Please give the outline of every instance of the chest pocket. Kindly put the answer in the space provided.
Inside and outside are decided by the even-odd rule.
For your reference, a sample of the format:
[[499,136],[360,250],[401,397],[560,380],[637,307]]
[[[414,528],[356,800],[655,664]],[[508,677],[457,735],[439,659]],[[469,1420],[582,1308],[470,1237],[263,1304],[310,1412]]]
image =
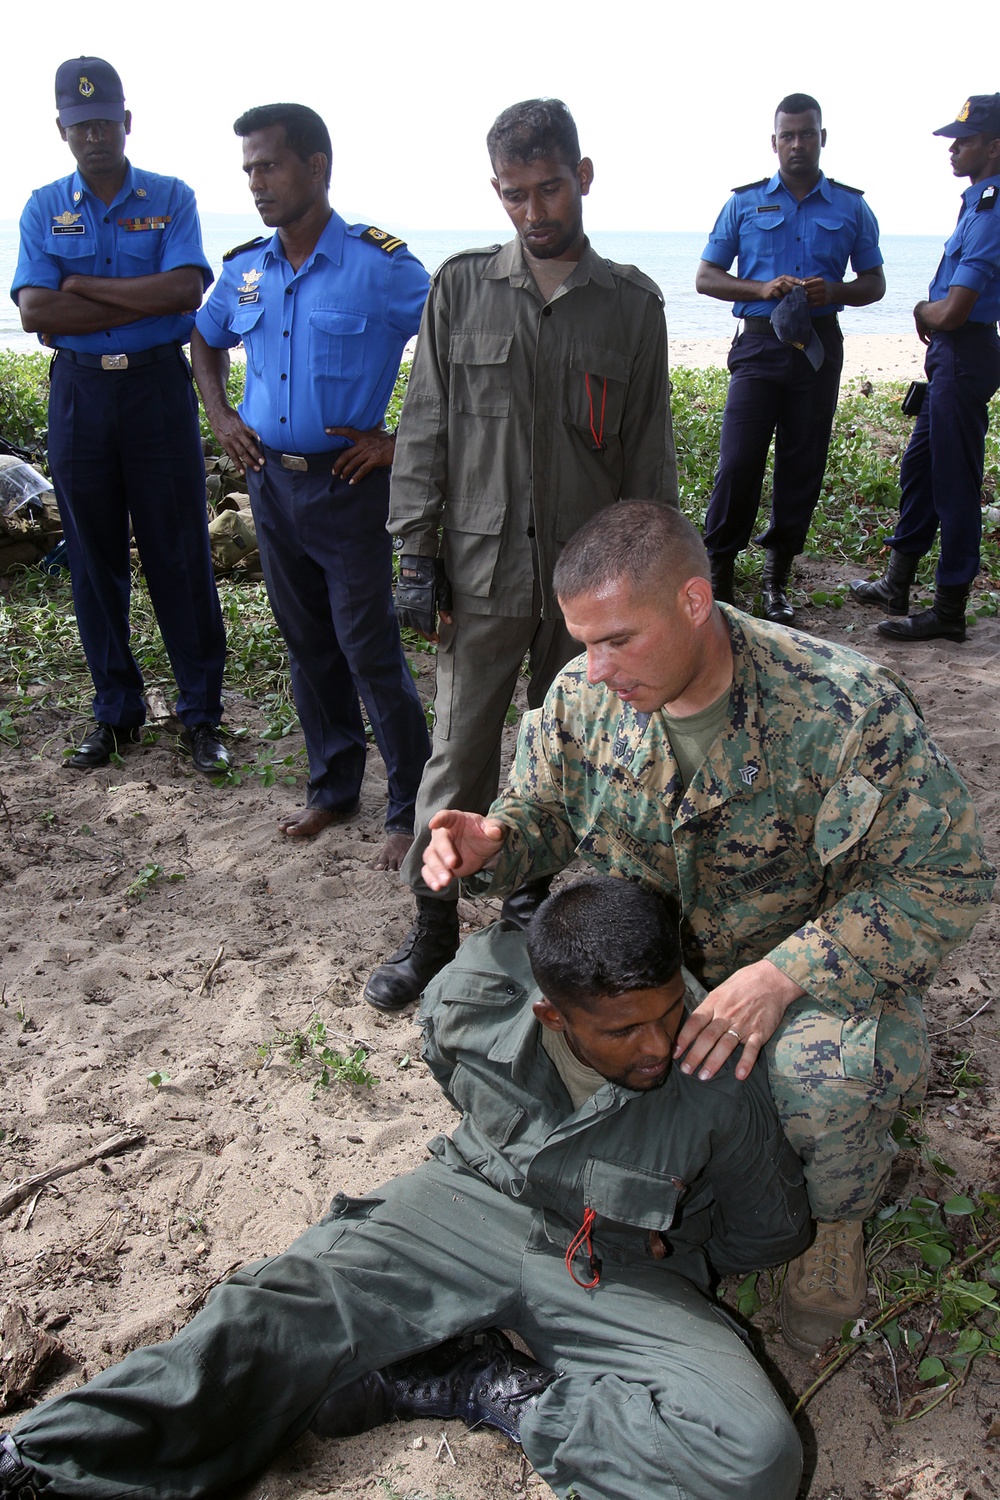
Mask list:
[[592,1158],[585,1167],[583,1189],[585,1206],[606,1220],[647,1230],[667,1231],[673,1225],[680,1196],[685,1186],[681,1179],[666,1174],[608,1161]]
[[234,314],[230,325],[231,331],[240,337],[246,353],[248,363],[255,375],[261,375],[264,364],[264,345],[263,304],[255,303],[239,308]]
[[83,234],[49,234],[46,249],[49,254],[70,264],[68,274],[92,274],[96,273],[97,247],[95,238],[87,232]]
[[127,231],[123,229],[118,232],[117,245],[120,270],[124,276],[137,276],[154,274],[158,269],[162,249],[164,230],[151,230]]
[[455,1067],[449,1081],[449,1090],[461,1110],[470,1117],[479,1134],[500,1150],[507,1145],[524,1116],[524,1109],[514,1100],[503,1096],[498,1090],[494,1077],[485,1083],[466,1065],[460,1062]]
[[566,379],[566,421],[585,434],[588,444],[594,444],[595,436],[603,441],[620,433],[631,362],[617,351],[595,346],[575,346],[571,354]]
[[698,905],[706,906],[710,924],[718,923],[737,948],[740,963],[749,962],[763,943],[762,952],[774,946],[815,914],[822,896],[822,882],[806,858],[796,850],[784,849],[733,877],[720,881],[705,892]]
[[514,335],[494,332],[454,330],[451,335],[449,345],[449,363],[451,368],[450,395],[451,406],[456,411],[478,416],[507,417],[510,411],[511,380],[509,357]]
[[309,315],[309,359],[311,372],[320,377],[349,380],[359,378],[363,372],[364,342],[367,319],[365,314],[327,309],[313,309]]
[[[575,854],[604,873],[635,880],[662,890],[676,897],[676,866],[668,827],[662,823],[663,836],[658,840],[637,837],[622,823],[603,815],[590,827],[576,846]],[[649,829],[653,820],[651,808],[649,822],[639,817],[636,824]]]
[[944,245],[944,251],[947,256],[956,257],[960,256],[963,242],[962,223],[960,222]]
[[769,213],[755,213],[751,216],[750,232],[755,236],[758,248],[763,248],[766,253],[777,253],[776,249],[777,241],[772,238],[776,232],[783,230],[786,222],[783,212]]

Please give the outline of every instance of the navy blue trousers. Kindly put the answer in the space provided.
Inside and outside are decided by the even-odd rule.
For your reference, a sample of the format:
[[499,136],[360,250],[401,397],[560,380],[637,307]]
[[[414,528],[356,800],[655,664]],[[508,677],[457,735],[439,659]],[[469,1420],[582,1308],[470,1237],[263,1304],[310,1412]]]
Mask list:
[[82,644],[95,688],[93,711],[97,721],[133,727],[144,723],[143,678],[129,646],[130,564],[129,517],[151,599],[177,684],[177,715],[186,724],[219,723],[226,640],[208,542],[204,461],[198,427],[197,403],[186,358],[178,345],[175,355],[124,371],[106,371],[77,364],[61,353],[53,360],[49,407],[49,460],[66,540],[76,614]]
[[734,341],[727,361],[731,376],[723,418],[719,463],[706,517],[704,539],[710,556],[734,554],[748,545],[756,520],[771,439],[775,440],[771,521],[759,544],[794,555],[802,552],[822,484],[843,363],[843,339],[835,319],[819,321],[817,327],[826,355],[820,370],[815,372],[803,352],[781,342],[770,327],[760,327],[753,321]]
[[968,323],[958,330],[934,333],[924,361],[929,387],[901,465],[901,505],[899,519],[889,545],[906,555],[923,556],[929,551],[940,527],[941,545],[936,577],[938,585],[960,588],[971,584],[979,571],[982,516],[982,488],[989,401],[1000,387],[1000,338],[995,324]]
[[288,648],[294,699],[304,733],[310,769],[308,805],[346,811],[358,798],[365,768],[366,742],[359,694],[387,769],[389,793],[386,829],[412,832],[417,788],[430,748],[425,718],[402,648],[392,600],[391,540],[387,532],[389,470],[377,470],[353,485],[333,476],[327,462],[304,473],[282,469],[279,454],[267,448],[267,463],[260,473],[246,472],[265,581],[275,618]]

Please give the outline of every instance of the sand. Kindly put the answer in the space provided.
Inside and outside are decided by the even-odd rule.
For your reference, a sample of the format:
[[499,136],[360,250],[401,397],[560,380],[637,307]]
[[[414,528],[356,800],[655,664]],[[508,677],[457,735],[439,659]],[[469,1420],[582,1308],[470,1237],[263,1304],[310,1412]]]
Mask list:
[[[0,1220],[0,1302],[12,1297],[65,1351],[39,1383],[38,1397],[73,1387],[135,1346],[168,1335],[187,1321],[214,1283],[244,1261],[280,1250],[324,1211],[338,1188],[357,1195],[421,1160],[425,1140],[450,1123],[451,1111],[421,1063],[413,1014],[382,1018],[360,999],[366,975],[401,940],[413,907],[397,878],[371,870],[387,800],[379,754],[371,749],[359,818],[308,843],[279,836],[275,820],[301,801],[301,790],[248,777],[237,787],[213,787],[178,753],[175,721],[160,720],[156,745],[129,750],[122,765],[83,775],[63,768],[61,752],[82,726],[41,705],[20,745],[1,748],[0,863],[7,914],[0,958],[0,1188],[83,1153],[129,1126],[144,1132],[138,1148],[63,1177]],[[996,1365],[983,1359],[956,1398],[919,1422],[898,1427],[885,1355],[858,1355],[813,1401],[800,1425],[807,1451],[806,1492],[816,1500],[930,1500],[997,1493],[1000,1463],[987,1436],[996,1405]],[[499,1437],[450,1424],[420,1422],[388,1427],[337,1446],[303,1437],[247,1490],[256,1500],[332,1496],[339,1500],[478,1500],[551,1494]],[[935,1195],[998,1182],[997,1037],[997,914],[995,910],[942,969],[927,1000],[939,1058],[958,1045],[972,1049],[984,1084],[959,1101],[944,1069],[926,1115],[933,1143],[958,1171],[945,1186],[911,1155],[900,1158],[890,1193]],[[1000,621],[980,622],[965,645],[890,646],[877,637],[869,611],[803,606],[799,623],[823,637],[860,648],[904,673],[922,700],[931,729],[966,778],[978,805],[994,859],[1000,852],[1000,786],[995,725],[1000,676]],[[278,1035],[305,1029],[318,1014],[341,1051],[364,1045],[377,1085],[317,1087],[315,1065],[294,1066]],[[790,1402],[811,1383],[811,1365],[782,1346],[772,1305],[755,1319],[768,1357]],[[226,719],[251,731],[236,747],[239,761],[252,761],[263,721],[257,706],[229,692]],[[799,565],[799,597],[844,581],[844,567],[816,560]],[[462,903],[465,929],[495,918],[497,903]],[[144,894],[133,883],[149,864],[163,869]],[[431,690],[431,659],[418,658],[422,693]],[[436,1456],[445,1427],[455,1460]],[[13,1427],[32,1397],[0,1418]]]
[[[905,335],[846,335],[844,342],[844,363],[842,380],[845,384],[852,380],[890,381],[922,379],[925,350],[914,333]],[[674,366],[699,368],[708,367],[725,367],[730,340],[722,338],[694,340],[670,337],[670,359]]]

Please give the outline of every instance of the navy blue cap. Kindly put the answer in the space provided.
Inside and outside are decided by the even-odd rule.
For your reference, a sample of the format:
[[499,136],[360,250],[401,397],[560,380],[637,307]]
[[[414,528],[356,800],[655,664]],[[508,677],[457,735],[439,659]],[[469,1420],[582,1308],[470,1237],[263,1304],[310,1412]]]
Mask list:
[[1000,137],[1000,92],[992,95],[970,96],[963,105],[954,121],[933,132],[934,135],[958,139],[970,137],[981,133],[993,137]]
[[799,349],[805,354],[813,369],[818,371],[825,359],[825,349],[812,323],[805,288],[797,286],[777,303],[769,318],[776,334],[780,340]]
[[83,56],[62,63],[56,73],[55,87],[58,121],[64,128],[95,119],[124,122],[125,114],[123,87],[118,73],[108,62],[96,57]]

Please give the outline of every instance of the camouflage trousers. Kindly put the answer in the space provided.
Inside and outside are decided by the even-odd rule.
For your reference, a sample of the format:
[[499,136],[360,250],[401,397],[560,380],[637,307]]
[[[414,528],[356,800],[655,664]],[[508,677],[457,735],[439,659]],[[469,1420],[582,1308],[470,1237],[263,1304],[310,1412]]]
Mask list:
[[820,1008],[808,995],[792,1005],[766,1048],[770,1085],[785,1132],[803,1162],[811,1210],[818,1221],[865,1218],[873,1210],[884,1187],[897,1148],[890,1133],[893,1120],[899,1109],[919,1104],[925,1092],[929,1067],[929,1051],[920,997],[887,991],[865,1014],[845,1017]]

